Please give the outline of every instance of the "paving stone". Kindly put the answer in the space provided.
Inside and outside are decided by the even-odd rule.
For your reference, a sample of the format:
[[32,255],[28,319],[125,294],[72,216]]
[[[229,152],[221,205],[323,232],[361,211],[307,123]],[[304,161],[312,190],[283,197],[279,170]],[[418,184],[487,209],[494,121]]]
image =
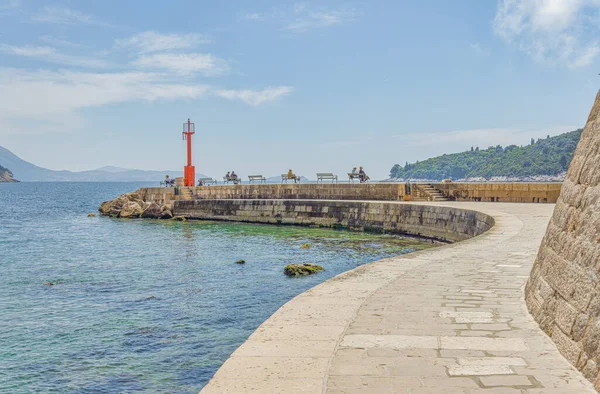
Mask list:
[[477,350],[487,350],[492,351],[496,350],[521,351],[527,350],[527,347],[521,338],[490,338],[468,337],[441,337],[441,349],[454,349]]
[[504,365],[460,365],[458,366],[452,366],[448,367],[448,375],[453,376],[477,376],[484,375],[482,376],[493,375],[508,375],[516,373],[508,366]]
[[482,366],[486,365],[517,366],[525,366],[527,365],[524,359],[516,357],[459,357],[457,360],[458,364],[463,365],[469,365]]
[[484,386],[534,386],[528,378],[529,377],[518,375],[513,376],[493,376],[481,377],[481,381]]

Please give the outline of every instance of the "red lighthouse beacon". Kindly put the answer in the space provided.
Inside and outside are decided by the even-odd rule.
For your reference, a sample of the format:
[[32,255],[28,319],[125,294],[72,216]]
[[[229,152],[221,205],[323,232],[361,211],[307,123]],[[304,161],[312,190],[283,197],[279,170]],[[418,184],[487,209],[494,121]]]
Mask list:
[[184,186],[194,186],[195,182],[195,168],[192,164],[192,135],[195,134],[195,128],[194,123],[191,123],[189,118],[187,122],[183,124],[183,129],[182,136],[183,140],[187,140],[187,164],[184,168]]

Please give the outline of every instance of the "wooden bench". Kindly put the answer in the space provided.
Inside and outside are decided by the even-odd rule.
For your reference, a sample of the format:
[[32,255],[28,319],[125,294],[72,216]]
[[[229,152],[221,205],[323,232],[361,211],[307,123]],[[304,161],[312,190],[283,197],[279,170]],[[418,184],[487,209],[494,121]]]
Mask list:
[[217,185],[217,180],[212,178],[199,178],[198,181],[201,181],[204,185],[211,184]]
[[332,184],[334,180],[336,182],[338,182],[338,176],[333,174],[334,173],[317,173],[317,184],[320,180],[322,184],[324,180],[332,180]]
[[281,174],[282,182],[283,183],[287,183],[288,180],[294,180],[296,182],[300,182],[300,177],[295,175],[291,178],[288,178],[288,174]]
[[236,185],[239,183],[241,183],[241,179],[238,177],[229,177],[225,176],[223,177],[223,181],[226,185],[227,184],[230,182],[231,182]]
[[253,183],[256,181],[258,181],[260,183],[266,183],[266,178],[262,175],[248,175],[249,181],[249,183]]

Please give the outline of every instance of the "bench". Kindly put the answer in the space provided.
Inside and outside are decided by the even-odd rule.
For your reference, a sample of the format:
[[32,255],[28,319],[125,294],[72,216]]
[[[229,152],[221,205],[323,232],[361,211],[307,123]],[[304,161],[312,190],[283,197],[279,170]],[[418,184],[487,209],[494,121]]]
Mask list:
[[217,185],[217,180],[212,178],[199,178],[198,181],[199,181],[206,185],[211,184]]
[[281,174],[282,182],[283,183],[287,183],[288,180],[293,180],[296,182],[300,182],[300,177],[295,175],[291,178],[288,177],[288,174]]
[[[349,181],[353,182],[355,180],[353,179],[358,179],[360,181],[360,175],[357,173],[348,173],[349,179]],[[364,180],[360,182],[362,183],[365,183],[369,181],[370,179],[368,175],[364,174]]]
[[264,176],[260,175],[248,175],[249,181],[249,183],[253,183],[256,181],[258,181],[260,183],[266,183],[266,179]]
[[241,179],[238,177],[229,177],[225,176],[223,177],[223,181],[226,185],[227,184],[230,182],[231,182],[236,185],[239,183],[241,183]]
[[336,182],[338,182],[338,176],[333,174],[334,173],[317,173],[317,184],[320,180],[322,184],[323,182],[323,180],[332,180],[332,184],[334,180]]
[[356,179],[360,179],[358,173],[348,173],[349,181],[353,182],[355,178]]

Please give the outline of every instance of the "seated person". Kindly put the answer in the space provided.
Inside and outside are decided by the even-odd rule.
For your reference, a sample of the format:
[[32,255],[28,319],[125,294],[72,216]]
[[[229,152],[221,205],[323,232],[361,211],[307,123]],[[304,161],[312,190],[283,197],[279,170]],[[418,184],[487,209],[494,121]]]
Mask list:
[[236,173],[234,172],[236,171],[232,171],[230,177],[232,179],[237,179],[238,177]]
[[360,182],[362,183],[366,182],[369,178],[364,171],[362,166],[361,166],[358,174],[359,176]]
[[228,181],[230,178],[230,172],[228,171],[225,177]]
[[172,186],[174,184],[174,180],[171,180],[169,177],[169,175],[166,175],[165,178],[165,186]]
[[293,179],[296,184],[298,180],[300,178],[296,176],[290,168],[287,174],[287,178],[289,179]]
[[198,179],[198,186],[203,186],[203,183],[201,179]]
[[354,167],[351,172],[352,175],[355,176],[353,175],[358,175],[357,170],[357,169],[358,168]]

